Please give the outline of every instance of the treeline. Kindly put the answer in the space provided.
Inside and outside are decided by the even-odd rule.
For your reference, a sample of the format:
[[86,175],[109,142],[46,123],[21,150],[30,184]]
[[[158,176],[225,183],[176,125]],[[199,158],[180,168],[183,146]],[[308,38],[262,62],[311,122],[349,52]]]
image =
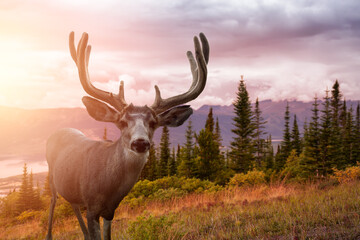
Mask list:
[[152,145],[147,163],[141,175],[141,179],[153,180],[167,176],[175,176],[208,180],[223,185],[227,184],[230,178],[237,174],[249,172],[255,170],[264,172],[268,180],[272,177],[285,177],[296,181],[300,181],[312,178],[323,178],[333,173],[335,169],[341,170],[360,162],[360,119],[359,102],[356,107],[348,106],[340,90],[339,82],[335,81],[331,91],[326,91],[322,102],[315,96],[313,104],[311,120],[306,118],[302,135],[298,125],[297,115],[292,116],[289,104],[287,104],[284,115],[284,123],[283,138],[275,152],[273,148],[271,136],[265,132],[266,121],[264,121],[258,98],[252,108],[251,103],[243,78],[239,83],[236,98],[233,104],[234,108],[233,129],[234,137],[229,148],[223,147],[218,119],[213,116],[212,108],[210,108],[204,127],[197,133],[193,131],[190,119],[185,133],[186,142],[170,150],[169,133],[167,127],[163,127],[161,139],[159,147]]
[[29,211],[35,211],[45,209],[48,207],[47,201],[51,195],[51,191],[49,185],[49,176],[47,176],[44,186],[41,188],[38,181],[35,187],[32,172],[28,173],[27,166],[25,162],[23,169],[22,182],[20,186],[19,190],[13,190],[4,198],[0,199],[0,216],[5,217],[11,217],[19,215],[24,212]]

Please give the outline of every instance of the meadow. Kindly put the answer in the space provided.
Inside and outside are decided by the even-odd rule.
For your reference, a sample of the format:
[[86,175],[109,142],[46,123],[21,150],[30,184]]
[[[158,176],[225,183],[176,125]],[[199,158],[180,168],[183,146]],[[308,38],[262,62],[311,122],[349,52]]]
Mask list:
[[[214,189],[213,185],[207,189],[190,193],[180,192],[173,188],[169,188],[157,196],[153,195],[138,197],[133,194],[119,205],[113,222],[112,235],[113,239],[277,239],[360,239],[360,180],[339,182],[332,179],[314,182],[287,184],[281,182],[270,184],[259,184],[255,186],[225,187]],[[44,239],[46,233],[47,217],[47,211],[23,213],[15,218],[0,218],[0,239]],[[57,204],[56,217],[54,225],[54,239],[83,239],[82,233],[75,217],[64,201],[60,199]]]

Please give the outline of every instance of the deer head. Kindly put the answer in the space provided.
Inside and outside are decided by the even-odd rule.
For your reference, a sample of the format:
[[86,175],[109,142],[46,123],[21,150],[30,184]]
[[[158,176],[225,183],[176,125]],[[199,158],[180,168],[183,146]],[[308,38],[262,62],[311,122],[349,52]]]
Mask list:
[[74,43],[74,32],[71,32],[69,38],[69,44],[71,55],[77,66],[81,83],[85,91],[92,97],[84,96],[82,100],[90,116],[99,121],[108,122],[112,122],[122,131],[122,140],[125,147],[137,153],[144,153],[148,151],[153,134],[156,128],[163,126],[175,127],[180,125],[189,118],[193,111],[189,105],[182,105],[198,97],[203,90],[206,84],[207,72],[207,65],[209,58],[209,44],[204,34],[200,32],[200,42],[198,37],[194,37],[195,53],[195,58],[190,50],[186,53],[189,61],[193,79],[190,87],[187,92],[165,99],[162,98],[158,86],[154,86],[156,94],[154,102],[150,107],[146,106],[141,107],[127,104],[124,97],[124,84],[121,80],[118,94],[111,93],[97,88],[91,83],[88,71],[88,66],[91,48],[88,44],[88,34],[84,32],[76,50]]

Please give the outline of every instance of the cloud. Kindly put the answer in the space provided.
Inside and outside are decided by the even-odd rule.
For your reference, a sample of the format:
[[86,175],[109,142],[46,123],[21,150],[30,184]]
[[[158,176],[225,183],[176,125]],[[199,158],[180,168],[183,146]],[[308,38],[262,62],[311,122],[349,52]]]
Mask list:
[[89,69],[91,80],[98,86],[114,92],[118,91],[119,78],[125,79],[125,94],[129,100],[143,104],[151,104],[155,95],[153,87],[156,83],[166,98],[186,91],[191,83],[191,75],[185,54],[187,50],[194,50],[192,37],[200,32],[204,32],[209,40],[211,48],[208,77],[208,82],[203,94],[193,102],[194,107],[203,104],[230,104],[234,99],[240,75],[244,75],[252,101],[257,97],[261,100],[269,98],[274,100],[293,99],[311,101],[315,93],[322,94],[326,88],[331,86],[335,79],[339,79],[344,96],[349,99],[358,99],[360,92],[358,80],[360,57],[360,4],[357,0],[342,2],[332,0],[309,1],[305,0],[295,1],[216,1],[193,1],[185,0],[148,2],[144,0],[124,1],[107,0],[100,3],[96,1],[53,1],[37,0],[32,2],[3,0],[0,6],[0,49],[5,55],[0,56],[1,95],[0,104],[33,108],[41,107],[82,106],[81,96],[85,94],[80,86],[75,65],[69,56],[67,44],[68,33],[74,29],[77,42],[84,30],[90,33],[89,43],[93,46]]

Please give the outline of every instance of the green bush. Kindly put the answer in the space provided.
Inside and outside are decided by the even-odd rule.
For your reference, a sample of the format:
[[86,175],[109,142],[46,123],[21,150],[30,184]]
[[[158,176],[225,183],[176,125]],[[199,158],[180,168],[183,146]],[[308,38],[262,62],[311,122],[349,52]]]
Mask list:
[[[157,217],[152,215],[147,216],[140,216],[134,221],[130,222],[127,231],[131,239],[136,240],[150,240],[167,239],[171,239],[172,235],[173,235],[171,230],[173,225],[179,220],[173,215],[165,215]],[[179,235],[179,232],[176,233]]]
[[154,199],[165,200],[182,196],[189,193],[214,192],[218,191],[222,189],[222,187],[214,183],[209,181],[193,178],[177,177],[174,176],[170,177],[166,177],[153,181],[145,180],[137,182],[129,194],[123,199],[123,204],[129,204],[133,207],[143,202],[147,199]]
[[233,178],[230,179],[229,186],[253,186],[265,183],[266,182],[265,177],[265,173],[261,171],[256,170],[252,170],[245,174],[244,173],[236,174],[235,174]]

